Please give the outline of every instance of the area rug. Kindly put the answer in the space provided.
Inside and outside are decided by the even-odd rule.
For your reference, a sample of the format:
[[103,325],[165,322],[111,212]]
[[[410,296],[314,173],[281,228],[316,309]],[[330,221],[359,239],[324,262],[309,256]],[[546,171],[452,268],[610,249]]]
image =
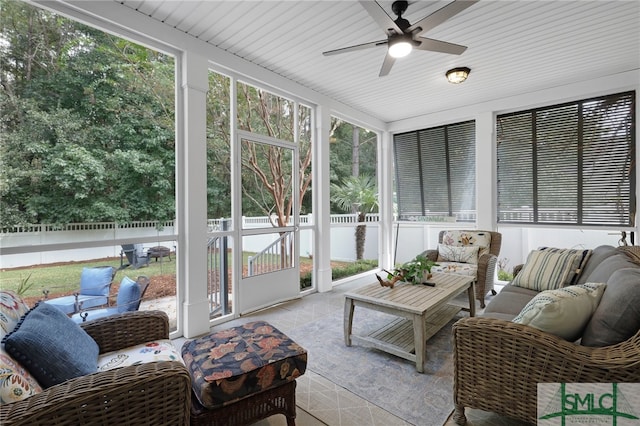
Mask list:
[[[442,426],[453,409],[452,389],[453,383],[452,342],[451,327],[457,318],[451,321],[427,342],[427,357],[424,374],[416,372],[415,363],[374,349],[353,345],[349,348],[344,344],[342,311],[337,311],[326,317],[288,331],[288,335],[305,348],[308,352],[308,369],[410,423],[422,426]],[[386,314],[362,308],[356,308],[353,323],[353,334],[365,334],[388,322],[392,317]]]

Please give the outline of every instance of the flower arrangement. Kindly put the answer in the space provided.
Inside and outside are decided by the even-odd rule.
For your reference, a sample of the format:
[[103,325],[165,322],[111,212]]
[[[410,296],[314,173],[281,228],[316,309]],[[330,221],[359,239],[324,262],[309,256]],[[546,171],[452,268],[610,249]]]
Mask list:
[[440,265],[435,262],[422,255],[418,255],[414,260],[405,263],[397,267],[391,272],[384,270],[387,274],[387,280],[382,280],[376,273],[376,277],[382,286],[385,286],[393,288],[397,281],[404,281],[413,284],[419,284],[423,283],[423,280],[431,278],[431,267]]

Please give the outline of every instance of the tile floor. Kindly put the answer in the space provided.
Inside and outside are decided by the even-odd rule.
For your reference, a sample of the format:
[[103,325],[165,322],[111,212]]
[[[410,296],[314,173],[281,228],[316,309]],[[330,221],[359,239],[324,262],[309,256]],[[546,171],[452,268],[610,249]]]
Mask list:
[[[307,370],[305,374],[297,380],[296,396],[297,414],[296,425],[301,426],[401,426],[410,424],[311,371]],[[342,310],[344,305],[344,293],[358,286],[345,284],[336,287],[330,292],[313,294],[244,316],[243,318],[212,327],[212,331],[227,328],[246,322],[253,317],[268,321],[285,333],[290,329],[320,319],[336,309]],[[525,423],[477,410],[467,409],[468,426],[525,426]],[[276,415],[255,424],[259,426],[283,426],[287,424],[284,415]],[[181,337],[173,342],[180,349],[185,339]],[[455,426],[454,422],[450,419],[442,426]]]

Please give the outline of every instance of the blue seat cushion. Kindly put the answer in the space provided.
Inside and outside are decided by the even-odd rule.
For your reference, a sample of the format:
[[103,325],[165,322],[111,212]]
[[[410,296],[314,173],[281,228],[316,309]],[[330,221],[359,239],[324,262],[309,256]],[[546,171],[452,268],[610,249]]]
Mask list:
[[[76,308],[76,297],[73,295],[46,300],[45,302],[57,308],[66,314],[71,314],[77,311]],[[102,296],[93,296],[79,295],[78,300],[81,310],[104,305],[108,303],[108,297]]]
[[73,378],[97,372],[97,361],[99,353],[99,348],[96,342],[78,325],[57,308],[45,303],[40,303],[24,315],[14,330],[3,338],[2,342],[7,353],[28,370],[43,388],[47,388]]
[[[70,317],[75,323],[80,324],[80,323],[106,317],[120,313],[117,307],[111,307],[107,308],[93,309],[76,313]],[[83,320],[82,314],[86,316],[86,319]]]

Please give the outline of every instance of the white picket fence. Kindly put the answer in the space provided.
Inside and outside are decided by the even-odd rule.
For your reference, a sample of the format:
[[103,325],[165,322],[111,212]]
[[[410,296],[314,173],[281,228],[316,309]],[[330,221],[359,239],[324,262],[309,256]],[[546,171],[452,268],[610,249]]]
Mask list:
[[[113,223],[80,223],[64,225],[43,224],[3,229],[0,235],[0,244],[3,248],[78,243],[85,241],[105,241],[104,246],[78,249],[41,251],[31,253],[3,255],[0,259],[0,268],[10,268],[59,262],[78,261],[120,256],[121,246],[108,243],[125,239],[145,238],[144,248],[161,245],[175,251],[178,243],[174,240],[175,231],[173,221],[160,223],[150,221],[123,224]],[[572,247],[593,248],[601,244],[617,245],[620,235],[619,231],[503,226],[497,230],[503,234],[500,258],[507,258],[510,267],[524,262],[528,253],[539,246]],[[474,223],[447,222],[427,222],[416,220],[393,225],[394,238],[393,257],[397,262],[407,261],[427,248],[437,248],[438,233],[443,229],[474,229]],[[355,214],[331,215],[331,260],[355,261],[355,227],[360,224]],[[364,255],[365,259],[378,259],[379,250],[378,214],[368,214],[365,223],[367,227]],[[303,227],[313,224],[313,215],[305,215],[300,218],[301,225],[299,255],[305,257],[313,255],[313,232]],[[260,252],[280,236],[274,232],[245,239],[244,247],[247,251]],[[269,217],[243,218],[243,228],[256,227],[264,228],[272,225]],[[221,230],[221,219],[210,219],[207,224],[212,235]],[[229,246],[233,247],[233,240],[229,238]]]

